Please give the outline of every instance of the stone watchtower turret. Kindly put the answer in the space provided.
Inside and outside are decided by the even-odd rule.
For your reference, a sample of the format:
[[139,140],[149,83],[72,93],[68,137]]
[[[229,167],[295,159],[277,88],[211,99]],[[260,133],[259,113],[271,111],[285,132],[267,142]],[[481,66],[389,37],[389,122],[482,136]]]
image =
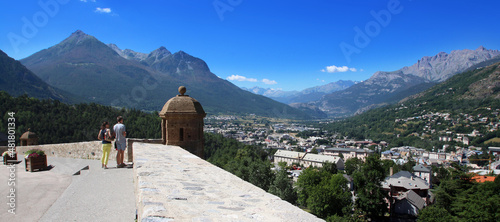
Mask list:
[[179,146],[185,149],[201,158],[204,158],[204,140],[203,133],[204,121],[203,119],[206,115],[200,103],[196,100],[184,94],[186,93],[186,87],[182,86],[178,88],[180,94],[172,98],[166,102],[159,115],[162,119],[161,127],[162,129],[162,144]]
[[31,131],[30,130],[32,129],[28,129],[28,131],[23,134],[22,135],[20,138],[21,146],[25,146],[38,145],[38,138],[37,134]]

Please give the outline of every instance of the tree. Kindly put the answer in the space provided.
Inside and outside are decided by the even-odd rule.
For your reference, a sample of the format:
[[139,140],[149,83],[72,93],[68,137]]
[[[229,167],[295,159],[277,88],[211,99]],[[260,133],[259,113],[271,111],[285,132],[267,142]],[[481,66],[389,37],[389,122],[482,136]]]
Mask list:
[[286,169],[287,167],[287,163],[283,161],[279,162],[278,164],[280,171],[282,169]]
[[270,162],[266,161],[262,161],[258,160],[259,161],[252,161],[248,169],[249,175],[248,181],[253,184],[263,189],[264,190],[268,190],[270,185],[273,181],[275,176],[271,169],[271,165]]
[[418,221],[427,222],[451,222],[456,221],[450,213],[445,209],[439,207],[433,206],[429,206],[420,211],[418,217]]
[[314,154],[318,154],[318,152],[315,146],[314,148],[312,148],[310,153]]
[[351,175],[355,172],[360,170],[363,163],[364,162],[360,159],[356,158],[351,158],[347,160],[346,159],[344,166],[345,164],[345,168],[346,174]]
[[394,174],[400,171],[401,166],[397,165],[394,161],[385,159],[387,160],[381,160],[384,171],[386,176],[389,176],[390,169],[392,166],[393,170],[393,174]]
[[331,174],[337,174],[338,172],[338,171],[337,167],[335,163],[329,162],[328,161],[324,163],[322,168],[321,169],[321,170],[326,171]]
[[309,194],[309,198],[306,200],[308,209],[310,209],[312,213],[322,218],[327,218],[328,216],[337,214],[342,216],[345,212],[350,210],[351,204],[351,198],[352,196],[348,189],[347,184],[347,179],[341,174],[335,174],[322,179],[321,183],[313,187]]
[[466,221],[498,221],[500,214],[500,195],[494,183],[490,182],[486,182],[479,184],[475,184],[470,188],[464,191],[457,197],[456,201],[452,203],[452,212],[460,218]]
[[330,216],[325,220],[328,222],[366,222],[367,220],[364,214],[359,210],[355,209],[351,214],[345,214],[344,216],[334,215]]
[[318,169],[312,168],[305,168],[307,169],[303,170],[298,179],[296,184],[298,196],[298,203],[303,206],[307,206],[307,200],[311,191],[315,186],[321,182],[323,177],[328,177],[329,173],[325,171],[319,171]]
[[442,179],[440,184],[435,190],[435,195],[436,195],[434,207],[440,209],[447,211],[450,215],[461,221],[496,221],[500,215],[500,199],[499,184],[492,182],[476,183],[471,181],[471,175],[466,172],[467,169],[457,164],[452,164],[452,166],[449,170],[449,176]]
[[267,158],[269,154],[258,146],[246,146],[242,143],[234,139],[226,138],[221,135],[207,133],[205,136],[205,154],[208,158],[208,161],[245,180],[265,190],[268,190],[270,185],[274,179],[274,174],[271,169],[271,164]]
[[329,172],[336,170],[335,164],[329,164],[333,166],[327,166],[327,169],[306,168],[301,174],[296,184],[299,198],[298,199],[299,204],[310,209],[312,213],[322,218],[326,218],[333,215],[337,215],[342,216],[352,208],[352,196],[347,186],[348,180],[341,174],[333,174]]
[[344,160],[345,159],[342,153],[339,153],[339,157],[343,159]]
[[439,185],[443,179],[444,180],[449,179],[450,175],[450,172],[445,168],[441,166],[442,167],[438,167],[432,166],[432,171],[435,176],[432,177],[432,179],[431,183],[435,185]]
[[315,144],[320,145],[329,145],[330,143],[330,141],[325,139],[317,139],[316,141],[315,139]]
[[273,194],[290,203],[295,204],[297,200],[297,194],[292,185],[293,182],[291,178],[289,178],[287,171],[285,168],[281,168],[276,174],[274,180],[270,186],[269,191],[269,193]]
[[357,199],[355,203],[356,207],[367,213],[370,218],[374,218],[383,216],[388,210],[385,200],[387,196],[386,192],[382,188],[382,182],[385,177],[385,172],[381,162],[378,155],[371,155],[367,157],[366,162],[362,165],[361,170],[354,173],[353,176],[353,180],[357,195]]

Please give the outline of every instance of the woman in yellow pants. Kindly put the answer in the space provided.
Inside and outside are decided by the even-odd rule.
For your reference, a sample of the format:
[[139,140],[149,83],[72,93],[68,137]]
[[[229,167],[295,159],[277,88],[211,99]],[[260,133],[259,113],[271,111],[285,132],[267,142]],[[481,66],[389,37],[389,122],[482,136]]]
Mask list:
[[108,122],[106,120],[102,125],[99,134],[98,139],[102,141],[102,156],[101,158],[102,168],[107,169],[108,169],[107,165],[111,148],[111,144],[112,138],[111,133],[109,127],[110,127]]

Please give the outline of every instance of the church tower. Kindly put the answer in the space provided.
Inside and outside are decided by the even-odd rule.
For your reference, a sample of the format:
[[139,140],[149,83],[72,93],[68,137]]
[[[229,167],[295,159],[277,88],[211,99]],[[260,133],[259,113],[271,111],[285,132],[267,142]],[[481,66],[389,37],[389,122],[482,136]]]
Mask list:
[[182,86],[178,88],[180,94],[172,98],[166,102],[159,115],[162,119],[161,127],[162,129],[162,144],[179,146],[185,149],[201,158],[204,158],[204,140],[203,133],[204,121],[203,119],[206,115],[200,103],[196,100],[184,94],[186,93],[186,87]]

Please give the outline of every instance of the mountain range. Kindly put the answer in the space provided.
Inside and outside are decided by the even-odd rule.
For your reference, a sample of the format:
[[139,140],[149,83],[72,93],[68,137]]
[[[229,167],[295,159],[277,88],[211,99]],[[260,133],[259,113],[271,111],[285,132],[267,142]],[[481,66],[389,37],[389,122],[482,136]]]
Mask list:
[[346,89],[350,87],[355,84],[359,83],[358,81],[346,80],[338,80],[340,81],[328,83],[324,85],[308,88],[301,91],[285,91],[278,89],[264,88],[258,87],[248,88],[242,87],[242,89],[252,92],[256,94],[265,96],[275,100],[286,104],[299,103],[306,103],[315,101],[320,100],[323,96],[328,94],[334,92]]
[[68,103],[73,103],[84,102],[83,99],[57,88],[53,87],[46,83],[19,62],[8,56],[7,54],[0,50],[0,89],[6,91],[13,96],[19,96],[25,94],[31,97],[35,97],[43,99],[53,99]]
[[42,50],[19,61],[44,81],[52,86],[101,104],[145,110],[159,110],[168,99],[178,94],[177,88],[182,85],[187,87],[187,93],[201,102],[207,112],[211,114],[253,114],[265,116],[300,119],[308,118],[308,114],[296,109],[263,96],[254,94],[243,90],[231,83],[218,77],[211,72],[207,64],[202,60],[181,51],[172,53],[163,46],[147,54],[138,52],[128,49],[123,50],[112,44],[106,45],[94,37],[78,30],[58,44],[47,49]]
[[[466,71],[455,75],[444,81],[422,92],[404,99],[394,104],[370,110],[358,115],[328,124],[324,129],[345,136],[358,139],[372,139],[376,141],[385,141],[394,146],[413,146],[430,150],[440,147],[450,142],[439,141],[439,137],[443,135],[451,136],[455,133],[463,133],[467,134],[478,129],[485,136],[477,137],[470,137],[469,146],[484,147],[490,145],[486,141],[499,136],[495,126],[496,116],[500,107],[500,60],[495,63]],[[486,117],[487,121],[477,120]]]
[[441,52],[434,56],[425,56],[414,64],[391,72],[376,71],[368,80],[362,82],[340,81],[299,91],[288,91],[260,88],[242,89],[212,73],[207,65],[202,59],[194,57],[183,51],[172,53],[163,46],[149,53],[136,52],[130,49],[121,49],[116,45],[103,43],[94,37],[78,30],[58,44],[38,52],[17,62],[1,51],[0,56],[0,89],[8,92],[14,96],[24,94],[40,98],[50,98],[70,103],[79,102],[96,102],[100,104],[154,111],[160,109],[167,100],[177,94],[177,88],[181,85],[186,86],[190,95],[200,101],[209,114],[254,114],[263,116],[298,119],[343,117],[361,113],[373,108],[397,102],[405,98],[419,93],[463,71],[474,70],[500,61],[500,51],[487,49],[481,46],[475,50],[456,50],[449,53]]
[[404,67],[396,71],[390,72],[384,72],[380,71],[375,73],[367,80],[354,85],[344,90],[334,92],[323,96],[320,100],[307,103],[290,104],[292,106],[306,110],[316,109],[326,113],[330,117],[342,117],[360,113],[373,108],[387,104],[394,103],[404,98],[421,92],[440,82],[444,81],[454,75],[467,70],[475,65],[482,64],[487,65],[489,60],[496,61],[500,55],[500,51],[496,50],[488,50],[481,46],[475,50],[455,50],[448,54],[443,52],[431,57],[425,56],[412,66]]

